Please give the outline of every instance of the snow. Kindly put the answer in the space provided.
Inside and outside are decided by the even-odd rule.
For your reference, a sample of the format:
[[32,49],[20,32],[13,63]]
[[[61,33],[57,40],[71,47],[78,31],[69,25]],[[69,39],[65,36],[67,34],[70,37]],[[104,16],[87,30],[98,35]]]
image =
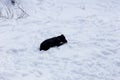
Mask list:
[[[9,4],[10,11],[15,9],[15,11],[19,9],[18,5],[24,10],[27,15],[28,16],[19,18],[20,15],[14,11],[9,14],[14,16],[4,15],[8,19],[1,17],[0,20],[0,80],[57,80],[120,80],[120,33],[120,27],[119,29],[120,21],[120,16],[119,12],[120,8],[120,0],[19,0],[15,7]],[[60,34],[64,34],[69,42],[61,47],[52,48],[47,51],[39,51],[39,47],[41,42],[46,39],[49,38],[60,35]],[[6,13],[6,4],[2,1],[9,1],[7,0],[0,0],[0,9],[3,7]],[[3,10],[0,10],[2,13]]]

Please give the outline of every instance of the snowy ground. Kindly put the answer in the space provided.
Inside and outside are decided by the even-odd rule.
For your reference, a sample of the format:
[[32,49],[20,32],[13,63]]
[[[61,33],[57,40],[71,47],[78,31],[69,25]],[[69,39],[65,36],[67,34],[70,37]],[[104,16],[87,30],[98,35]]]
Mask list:
[[[21,5],[24,9],[29,15],[29,17],[21,19],[6,19],[0,18],[0,80],[120,80],[120,12],[120,0],[21,0]],[[66,44],[58,48],[52,48],[47,51],[39,51],[39,46],[42,41],[49,38],[60,35],[60,34],[64,34],[68,40],[68,44]]]

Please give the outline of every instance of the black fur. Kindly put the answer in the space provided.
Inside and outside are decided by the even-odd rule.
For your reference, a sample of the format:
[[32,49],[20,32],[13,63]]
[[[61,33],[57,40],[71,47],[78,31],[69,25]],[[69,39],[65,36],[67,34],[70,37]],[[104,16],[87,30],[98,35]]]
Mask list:
[[48,39],[42,42],[40,46],[40,52],[41,50],[45,50],[45,51],[52,47],[56,47],[54,46],[58,47],[66,43],[67,43],[67,41],[64,35],[62,33],[62,35]]

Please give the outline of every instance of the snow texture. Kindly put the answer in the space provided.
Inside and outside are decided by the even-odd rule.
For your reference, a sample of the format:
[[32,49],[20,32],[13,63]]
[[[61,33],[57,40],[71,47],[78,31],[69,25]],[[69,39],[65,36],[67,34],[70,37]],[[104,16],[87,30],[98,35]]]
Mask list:
[[[0,13],[4,13],[5,18],[7,14],[8,19],[1,17],[0,20],[0,80],[120,80],[120,0],[19,0],[19,4],[28,16],[29,17],[19,19],[16,17],[11,17],[11,15],[16,16],[19,12],[9,14],[6,10],[9,8],[11,10],[19,11],[18,7],[17,9],[9,3],[9,0],[0,0]],[[50,50],[46,51],[39,51],[39,47],[41,42],[46,39],[56,36],[61,35],[59,34],[64,34],[68,41],[68,43],[60,47],[51,48]],[[7,2],[2,1],[8,1]]]
[[[12,0],[0,0],[0,18],[4,18],[8,19],[12,18],[19,19],[25,17],[29,16],[28,15],[21,6],[20,3],[21,5],[20,1]],[[14,1],[14,3],[11,2]]]

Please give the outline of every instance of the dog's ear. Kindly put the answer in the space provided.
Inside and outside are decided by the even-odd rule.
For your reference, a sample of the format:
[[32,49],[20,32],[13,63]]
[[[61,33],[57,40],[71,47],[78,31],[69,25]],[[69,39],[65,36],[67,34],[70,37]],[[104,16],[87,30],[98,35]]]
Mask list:
[[60,35],[64,37],[64,35],[62,34]]

